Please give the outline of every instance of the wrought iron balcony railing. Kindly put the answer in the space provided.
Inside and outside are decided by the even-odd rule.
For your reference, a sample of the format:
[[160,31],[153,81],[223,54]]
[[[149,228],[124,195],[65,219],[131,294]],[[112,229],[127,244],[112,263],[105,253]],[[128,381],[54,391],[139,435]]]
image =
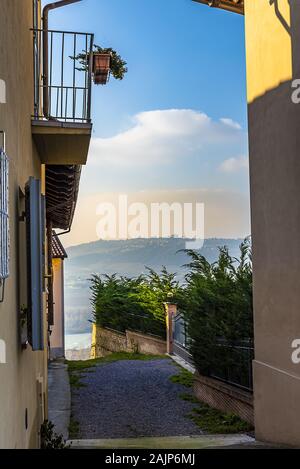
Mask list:
[[[35,85],[34,94],[34,120],[43,121],[58,121],[69,123],[91,123],[91,117],[92,62],[93,58],[94,35],[86,33],[36,29],[33,31],[34,51],[34,81]],[[80,54],[86,54],[86,64],[83,68],[76,58]]]

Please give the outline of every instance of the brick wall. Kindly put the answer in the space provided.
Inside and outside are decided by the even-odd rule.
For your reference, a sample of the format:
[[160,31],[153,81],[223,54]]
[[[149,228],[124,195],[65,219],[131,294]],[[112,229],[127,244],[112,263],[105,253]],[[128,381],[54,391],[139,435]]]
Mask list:
[[166,341],[165,341],[154,336],[128,331],[125,333],[126,334],[108,329],[102,328],[94,324],[93,327],[92,342],[91,357],[96,358],[103,357],[114,352],[134,352],[157,355],[162,355],[166,353]]
[[200,375],[196,372],[194,383],[194,391],[197,398],[211,406],[222,411],[237,414],[244,420],[254,425],[254,421],[253,398],[252,394],[217,380]]

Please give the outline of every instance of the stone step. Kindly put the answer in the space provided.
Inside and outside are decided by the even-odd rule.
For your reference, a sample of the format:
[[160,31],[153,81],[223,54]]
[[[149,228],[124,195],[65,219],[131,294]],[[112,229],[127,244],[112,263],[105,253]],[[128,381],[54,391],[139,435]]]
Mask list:
[[122,439],[105,439],[83,440],[71,440],[67,443],[74,449],[199,449],[225,447],[240,445],[242,446],[259,445],[252,437],[244,434],[237,434],[233,435],[214,435],[188,436],[162,437],[149,437]]

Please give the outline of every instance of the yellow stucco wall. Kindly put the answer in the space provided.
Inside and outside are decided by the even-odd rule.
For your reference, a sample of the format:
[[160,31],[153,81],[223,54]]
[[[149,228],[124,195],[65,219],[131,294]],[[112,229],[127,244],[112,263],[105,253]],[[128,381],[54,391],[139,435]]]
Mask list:
[[278,9],[283,18],[277,17],[274,5],[270,5],[269,0],[246,0],[245,5],[245,22],[247,43],[246,46],[246,55],[248,67],[247,76],[247,81],[248,101],[251,102],[258,97],[292,77],[292,58],[290,34],[287,32],[286,27],[290,28],[290,9],[288,0],[278,0]]
[[[32,0],[1,0],[0,25],[0,78],[6,82],[6,104],[0,104],[0,129],[6,132],[6,150],[10,159],[9,193],[10,199],[10,276],[6,283],[5,300],[0,306],[0,339],[6,342],[7,364],[0,364],[0,448],[21,448],[36,447],[39,443],[38,431],[46,410],[47,394],[47,353],[31,351],[30,347],[22,352],[19,334],[19,317],[20,303],[25,297],[20,298],[19,282],[26,284],[26,272],[24,266],[19,263],[22,252],[18,254],[19,234],[20,225],[18,220],[19,188],[24,192],[25,184],[31,175],[41,179],[41,164],[32,140],[31,131],[31,116],[33,109],[33,56],[32,43],[33,7]],[[47,337],[46,312],[44,317],[45,341]],[[28,429],[25,428],[25,415],[26,411],[28,415]],[[46,311],[46,299],[44,295],[44,305]]]

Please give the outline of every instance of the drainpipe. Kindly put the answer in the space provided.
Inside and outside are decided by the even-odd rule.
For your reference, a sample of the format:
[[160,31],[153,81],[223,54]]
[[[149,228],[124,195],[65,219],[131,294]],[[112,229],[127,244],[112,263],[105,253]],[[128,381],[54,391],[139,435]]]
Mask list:
[[48,326],[54,326],[54,306],[53,283],[53,277],[52,254],[53,231],[51,219],[47,219],[47,247],[48,273],[48,277],[47,275],[48,281]]
[[51,117],[49,113],[49,90],[48,92],[49,84],[49,40],[48,36],[49,22],[49,11],[56,9],[78,2],[83,0],[59,0],[61,1],[53,2],[48,4],[44,7],[42,17],[43,15],[43,111],[44,117],[48,119]]

